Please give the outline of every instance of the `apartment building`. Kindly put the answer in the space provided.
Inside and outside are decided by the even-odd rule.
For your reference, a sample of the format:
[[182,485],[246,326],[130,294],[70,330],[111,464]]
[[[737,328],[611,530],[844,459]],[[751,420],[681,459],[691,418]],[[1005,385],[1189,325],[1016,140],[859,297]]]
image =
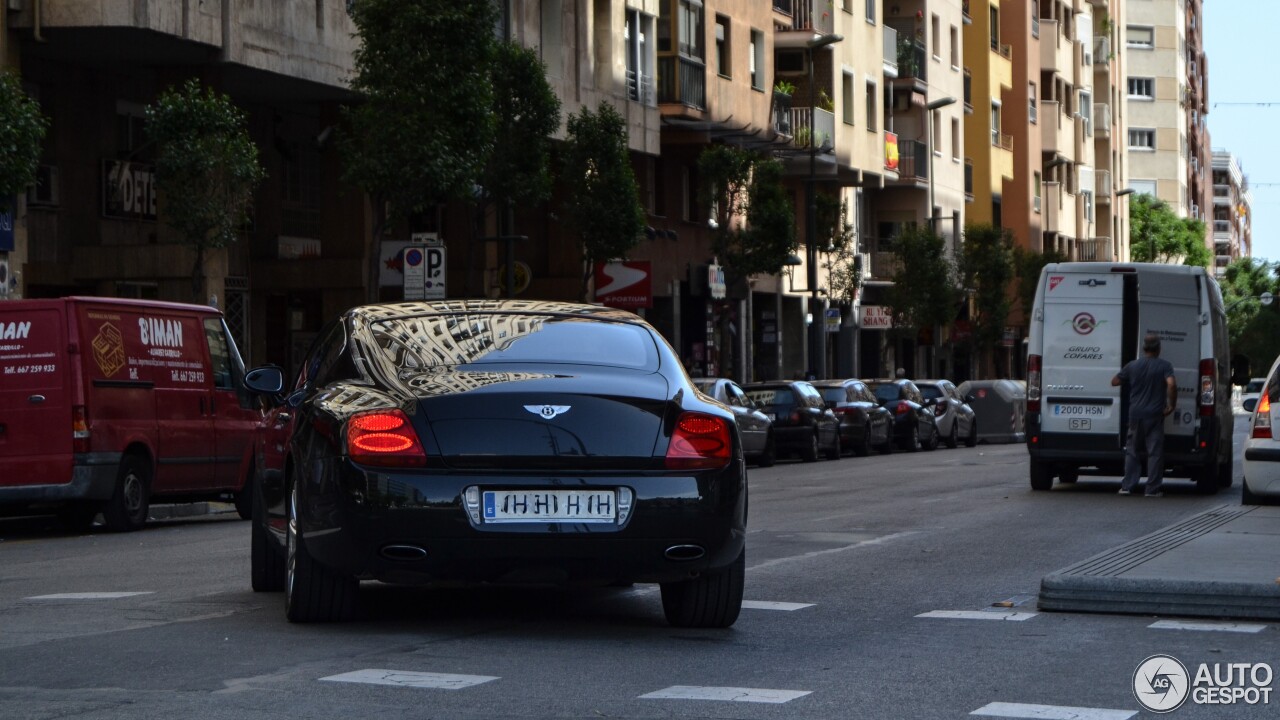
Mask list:
[[1165,201],[1178,216],[1208,221],[1211,159],[1206,117],[1208,109],[1207,65],[1203,50],[1201,0],[1131,0],[1126,7],[1124,38],[1128,59],[1126,83],[1128,112],[1129,187]]
[[1014,181],[1014,126],[1023,125],[1020,114],[1004,107],[1015,102],[1013,88],[1013,45],[1003,37],[1002,6],[998,0],[972,0],[966,4],[963,30],[965,87],[964,92],[964,121],[966,224],[1002,225],[1004,212],[1003,203],[1004,185]]
[[1213,216],[1211,227],[1214,242],[1215,274],[1221,278],[1230,263],[1242,257],[1251,257],[1251,211],[1252,199],[1247,176],[1243,172],[1238,158],[1229,151],[1215,149],[1212,153],[1212,186]]
[[1099,237],[1095,250],[1099,260],[1129,261],[1130,257],[1129,242],[1129,223],[1127,197],[1128,176],[1126,79],[1125,70],[1128,56],[1119,37],[1119,29],[1124,27],[1127,0],[1094,0],[1092,17],[1093,119],[1092,126],[1095,166],[1095,227]]

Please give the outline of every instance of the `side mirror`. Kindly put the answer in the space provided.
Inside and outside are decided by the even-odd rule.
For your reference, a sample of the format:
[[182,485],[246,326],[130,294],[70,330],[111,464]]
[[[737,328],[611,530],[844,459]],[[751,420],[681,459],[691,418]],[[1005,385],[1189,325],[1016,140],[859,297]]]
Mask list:
[[244,383],[246,388],[255,393],[265,395],[277,395],[283,390],[284,382],[283,370],[279,367],[274,365],[269,365],[250,370],[245,374]]

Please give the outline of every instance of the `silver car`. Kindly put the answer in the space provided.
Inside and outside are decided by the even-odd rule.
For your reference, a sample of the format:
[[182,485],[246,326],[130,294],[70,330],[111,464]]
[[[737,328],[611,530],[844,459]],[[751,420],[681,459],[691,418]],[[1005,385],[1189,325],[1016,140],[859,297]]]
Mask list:
[[1250,416],[1249,433],[1244,450],[1242,504],[1267,504],[1280,500],[1280,440],[1276,437],[1274,429],[1280,424],[1280,356],[1272,365]]
[[977,427],[974,410],[964,400],[953,383],[944,379],[927,379],[914,381],[925,399],[926,404],[933,410],[940,435],[949,448],[956,448],[962,438],[967,447],[975,446],[978,440]]
[[693,381],[698,390],[729,407],[735,415],[746,458],[762,467],[769,467],[775,463],[777,455],[771,420],[734,381],[723,378],[694,378]]

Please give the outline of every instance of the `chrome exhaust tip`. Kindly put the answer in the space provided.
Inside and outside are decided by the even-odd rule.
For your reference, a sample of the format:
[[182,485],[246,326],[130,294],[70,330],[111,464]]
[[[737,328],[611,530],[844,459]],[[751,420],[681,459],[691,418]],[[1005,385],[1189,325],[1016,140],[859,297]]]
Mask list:
[[423,548],[417,546],[407,545],[387,545],[382,548],[380,553],[384,558],[397,561],[411,561],[424,559],[427,555],[427,551]]
[[697,545],[676,545],[666,549],[664,555],[667,559],[675,561],[690,561],[702,558],[705,554],[705,549]]

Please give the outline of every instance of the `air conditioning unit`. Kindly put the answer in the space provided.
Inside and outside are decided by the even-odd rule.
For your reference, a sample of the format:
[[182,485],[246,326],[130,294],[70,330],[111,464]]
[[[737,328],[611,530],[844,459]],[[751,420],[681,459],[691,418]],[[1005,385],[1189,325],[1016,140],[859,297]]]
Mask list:
[[40,165],[37,170],[35,184],[27,190],[27,206],[55,206],[59,204],[59,176],[57,167],[50,165]]
[[869,253],[858,253],[855,260],[858,277],[863,280],[867,280],[872,277],[871,256]]

